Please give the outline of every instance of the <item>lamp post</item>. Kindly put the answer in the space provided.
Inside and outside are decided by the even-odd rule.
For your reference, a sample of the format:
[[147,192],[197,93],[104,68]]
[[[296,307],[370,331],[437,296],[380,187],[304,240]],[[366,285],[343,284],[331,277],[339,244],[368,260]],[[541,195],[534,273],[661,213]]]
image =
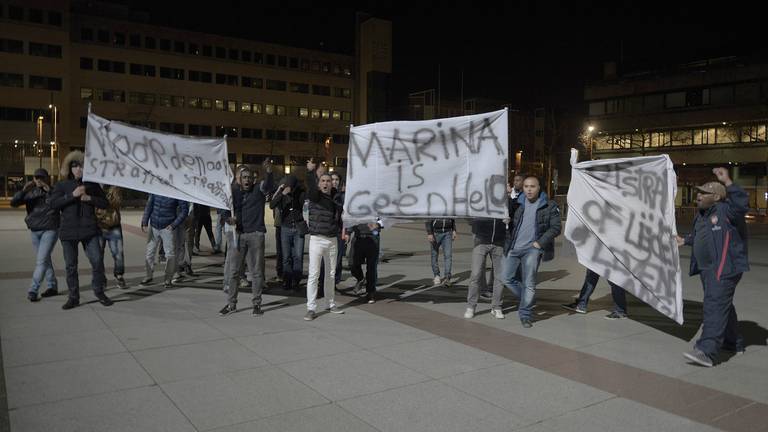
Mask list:
[[54,152],[58,150],[57,147],[57,124],[58,110],[56,105],[49,104],[49,109],[53,109],[53,140],[51,141],[50,154],[50,165],[51,169],[50,174],[52,177],[56,171],[54,164]]
[[43,132],[43,121],[44,117],[42,115],[37,117],[37,124],[38,140],[34,144],[39,145],[36,149],[39,159],[39,168],[42,168],[42,152],[43,140],[42,136]]
[[588,160],[592,160],[593,146],[593,133],[595,129],[594,125],[589,125],[587,128],[587,142],[588,148],[587,150]]

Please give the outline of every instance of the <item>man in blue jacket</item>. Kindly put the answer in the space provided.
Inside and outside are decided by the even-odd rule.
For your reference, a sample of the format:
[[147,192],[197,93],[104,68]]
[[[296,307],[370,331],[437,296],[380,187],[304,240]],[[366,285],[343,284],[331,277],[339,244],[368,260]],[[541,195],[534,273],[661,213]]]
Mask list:
[[743,273],[749,270],[746,246],[746,231],[738,229],[743,225],[745,215],[748,209],[748,194],[739,186],[734,184],[725,168],[714,168],[713,172],[719,182],[710,182],[698,187],[697,204],[698,212],[694,220],[693,231],[684,238],[677,237],[678,246],[689,245],[693,247],[693,252],[690,262],[690,275],[700,275],[704,291],[703,308],[703,324],[701,336],[691,351],[684,353],[686,359],[706,367],[712,367],[720,349],[736,353],[744,353],[744,342],[738,331],[738,321],[733,301],[735,289]]
[[174,235],[174,230],[185,221],[188,214],[188,202],[158,195],[150,195],[146,205],[141,224],[142,231],[147,232],[148,225],[151,231],[148,238],[145,260],[146,270],[146,277],[141,281],[141,285],[151,285],[153,277],[155,255],[159,244],[161,240],[166,254],[166,263],[164,285],[166,289],[172,287],[172,280],[176,267],[176,245]]
[[[541,259],[548,261],[554,259],[554,241],[561,231],[560,212],[556,202],[549,200],[547,194],[541,191],[540,181],[537,177],[528,175],[523,181],[523,190],[516,202],[510,199],[509,210],[511,220],[506,237],[502,267],[502,281],[520,299],[519,316],[523,327],[528,328],[532,327],[532,309],[535,299],[536,276]],[[519,268],[522,280],[517,280]]]

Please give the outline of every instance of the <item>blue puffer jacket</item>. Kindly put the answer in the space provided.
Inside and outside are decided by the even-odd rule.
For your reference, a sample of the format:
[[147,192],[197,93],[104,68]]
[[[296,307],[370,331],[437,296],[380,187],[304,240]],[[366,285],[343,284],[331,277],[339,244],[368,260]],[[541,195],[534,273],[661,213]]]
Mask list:
[[[697,213],[695,218],[693,231],[685,237],[685,245],[693,245],[697,229],[712,229],[712,244],[707,246],[712,248],[715,261],[715,277],[719,280],[740,274],[749,270],[746,241],[738,231],[747,231],[738,229],[743,223],[748,207],[749,195],[737,184],[732,184],[726,188],[727,194],[727,199],[715,203],[715,205],[706,211]],[[691,276],[701,273],[695,257],[692,253],[689,272]]]
[[143,227],[151,224],[152,228],[163,229],[170,225],[174,229],[184,222],[187,217],[189,210],[189,205],[187,202],[167,197],[155,195],[150,195],[145,208],[141,224]]

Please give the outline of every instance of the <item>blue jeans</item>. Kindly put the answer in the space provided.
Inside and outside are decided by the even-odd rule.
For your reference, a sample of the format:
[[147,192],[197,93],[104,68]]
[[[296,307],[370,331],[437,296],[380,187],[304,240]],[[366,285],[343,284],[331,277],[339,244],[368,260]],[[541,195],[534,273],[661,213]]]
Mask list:
[[281,236],[283,260],[283,270],[284,274],[296,279],[300,279],[303,275],[302,271],[303,263],[304,241],[304,237],[300,235],[296,228],[287,226],[281,226]]
[[214,231],[216,245],[215,245],[214,249],[221,251],[224,249],[223,245],[224,223],[224,219],[221,214],[218,214],[217,221]]
[[[530,248],[519,250],[510,250],[504,258],[502,262],[502,280],[507,287],[520,299],[519,310],[519,316],[521,320],[530,320],[532,315],[532,309],[535,299],[536,277],[537,272],[543,253],[542,249],[537,249],[531,246]],[[521,276],[522,280],[518,280]]]
[[124,274],[124,261],[123,240],[122,227],[118,226],[107,230],[102,230],[102,255],[107,244],[109,245],[110,251],[114,261],[114,274],[116,277]]
[[713,360],[721,348],[733,350],[742,350],[744,346],[744,341],[738,330],[738,319],[733,302],[733,298],[736,287],[741,278],[741,274],[727,278],[717,279],[713,271],[703,271],[700,275],[704,291],[702,333],[695,346]]
[[82,244],[86,256],[89,261],[92,268],[92,281],[91,285],[94,293],[98,296],[103,294],[106,282],[101,243],[101,238],[98,234],[88,239],[82,240],[61,240],[64,258],[66,265],[66,278],[69,291],[69,298],[75,300],[79,301],[78,255],[78,244]]
[[451,269],[452,271],[452,231],[441,233],[434,233],[434,242],[431,243],[431,264],[434,277],[435,276],[440,276],[440,270],[438,264],[439,250],[442,246],[444,255],[444,267],[445,277],[449,278],[452,274]]
[[[600,276],[596,273],[589,269],[587,269],[585,279],[578,298],[578,308],[586,310],[590,298],[599,280]],[[611,288],[611,292],[614,304],[614,311],[621,314],[627,314],[626,297],[625,291],[619,286],[609,281],[608,282]]]
[[31,236],[36,258],[35,268],[33,272],[31,285],[29,289],[29,293],[37,293],[44,276],[49,289],[57,289],[57,280],[55,275],[55,271],[52,265],[51,254],[58,238],[58,230],[40,230],[38,231],[31,231]]

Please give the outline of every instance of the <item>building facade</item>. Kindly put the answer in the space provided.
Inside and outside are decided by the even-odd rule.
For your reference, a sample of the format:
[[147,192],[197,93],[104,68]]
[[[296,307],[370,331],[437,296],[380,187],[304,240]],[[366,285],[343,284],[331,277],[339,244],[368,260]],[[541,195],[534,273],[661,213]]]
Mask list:
[[585,139],[591,147],[592,157],[599,158],[627,157],[665,153],[671,157],[678,175],[677,206],[695,206],[696,185],[713,180],[711,169],[716,166],[731,167],[732,177],[750,193],[750,206],[762,212],[766,209],[768,150],[766,139],[766,128],[768,124],[768,62],[730,57],[707,60],[683,65],[670,70],[644,72],[621,76],[616,75],[614,65],[607,64],[604,80],[585,86],[585,98],[589,112],[586,123],[595,129],[585,134]]
[[[7,196],[39,166],[57,171],[59,158],[72,149],[83,149],[88,105],[99,116],[161,131],[198,136],[227,136],[231,163],[257,164],[270,157],[281,172],[300,172],[307,159],[324,160],[339,171],[345,168],[350,126],[359,116],[354,107],[359,106],[384,112],[388,100],[370,103],[364,94],[357,94],[362,85],[379,98],[375,83],[389,77],[384,71],[391,48],[383,52],[381,46],[391,43],[391,28],[386,21],[371,19],[362,22],[359,37],[366,35],[358,57],[150,25],[123,7],[97,2],[39,0],[0,1],[0,149],[1,196]],[[361,85],[354,71],[363,70],[367,78]],[[379,50],[376,55],[367,52],[374,47]]]

